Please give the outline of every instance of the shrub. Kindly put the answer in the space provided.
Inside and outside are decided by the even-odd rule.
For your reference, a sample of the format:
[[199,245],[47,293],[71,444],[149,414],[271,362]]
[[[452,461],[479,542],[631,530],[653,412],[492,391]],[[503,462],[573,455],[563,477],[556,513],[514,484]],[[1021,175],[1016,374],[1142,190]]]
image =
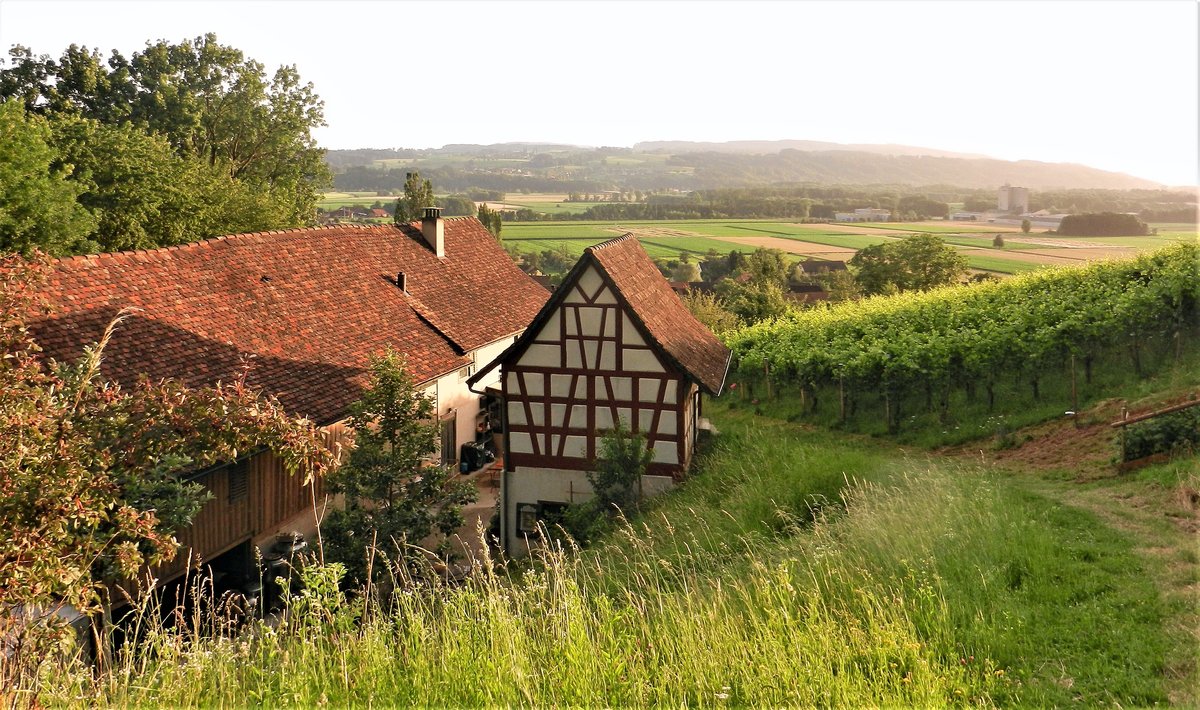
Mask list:
[[1182,449],[1196,449],[1200,444],[1200,406],[1147,420],[1126,428],[1124,451],[1124,461],[1135,460],[1158,453],[1170,453]]

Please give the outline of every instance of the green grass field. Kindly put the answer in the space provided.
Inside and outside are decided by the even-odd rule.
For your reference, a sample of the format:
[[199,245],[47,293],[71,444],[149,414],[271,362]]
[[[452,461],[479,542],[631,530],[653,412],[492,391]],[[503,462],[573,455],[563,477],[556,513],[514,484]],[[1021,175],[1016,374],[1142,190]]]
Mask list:
[[[674,258],[681,252],[704,254],[711,250],[726,254],[731,251],[752,252],[755,247],[713,238],[732,237],[773,237],[857,250],[920,232],[936,234],[949,244],[962,247],[976,247],[984,251],[966,250],[970,267],[1005,274],[1023,273],[1042,267],[1037,264],[1005,258],[1003,252],[1066,248],[1077,240],[1144,251],[1198,238],[1193,224],[1159,224],[1160,235],[1152,237],[1057,238],[1053,235],[1032,234],[1028,237],[1047,242],[1061,241],[1062,245],[1046,244],[1031,245],[1020,243],[1021,234],[1003,230],[922,223],[861,223],[864,228],[889,230],[895,234],[836,232],[821,224],[804,225],[783,220],[743,219],[717,219],[713,220],[659,220],[506,222],[503,229],[504,243],[529,252],[562,247],[576,257],[588,246],[616,237],[630,229],[648,231],[638,237],[654,258]],[[523,198],[519,193],[506,197],[506,203],[549,213],[582,211],[596,203],[555,201]],[[321,204],[326,210],[352,204],[368,207],[375,202],[395,199],[367,193],[327,193]],[[1000,249],[992,248],[992,236],[1003,233],[1007,243]],[[1054,264],[1060,260],[1046,259]]]
[[986,254],[979,254],[975,250],[961,252],[966,256],[969,268],[1008,274],[1015,274],[1024,273],[1048,267],[1044,265],[1012,260]]
[[1013,227],[1005,225],[999,228],[983,226],[964,226],[956,224],[933,224],[926,222],[912,224],[900,223],[861,223],[855,225],[877,229],[882,229],[913,233],[947,234],[962,233],[1011,233]]
[[[1157,236],[1107,237],[1080,237],[1079,240],[1115,246],[1132,247],[1141,250],[1151,250],[1169,246],[1176,243],[1188,241],[1193,242],[1197,240],[1196,233],[1181,233],[1174,235],[1165,235],[1161,233]],[[1073,239],[1065,237],[1062,239]]]
[[[939,235],[945,243],[953,245],[982,248],[993,250],[997,249],[993,244],[994,235],[979,236]],[[998,250],[1012,250],[1047,249],[1066,248],[1058,246],[1049,246],[1042,244],[1033,245],[1017,241],[1018,235],[1004,234],[1005,244]]]
[[[886,442],[817,430],[760,414],[732,395],[705,408],[721,433],[703,449],[691,479],[676,491],[656,500],[589,550],[552,549],[511,575],[482,572],[459,585],[413,584],[391,598],[391,609],[370,613],[328,584],[328,574],[312,566],[309,590],[281,626],[238,638],[189,640],[187,635],[153,627],[146,633],[152,654],[118,656],[106,672],[47,661],[25,697],[45,706],[378,706],[846,706],[1147,706],[1195,699],[1187,685],[1195,670],[1171,673],[1194,653],[1195,640],[1171,631],[1190,618],[1182,597],[1166,595],[1167,573],[1145,546],[1183,547],[1187,535],[1169,526],[1144,534],[1132,524],[1154,516],[1150,511],[1115,526],[1103,515],[1142,483],[1115,480],[1099,503],[1082,498],[1096,490],[1032,471],[1000,469],[979,461],[901,450]],[[1195,584],[1195,554],[1186,572],[1175,571],[1177,585]]]

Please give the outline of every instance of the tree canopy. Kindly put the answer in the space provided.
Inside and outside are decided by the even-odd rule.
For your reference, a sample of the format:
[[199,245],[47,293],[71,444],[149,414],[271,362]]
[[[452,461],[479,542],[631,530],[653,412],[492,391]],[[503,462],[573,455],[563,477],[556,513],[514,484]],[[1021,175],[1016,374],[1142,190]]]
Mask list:
[[50,127],[43,118],[27,115],[18,101],[0,101],[0,254],[15,252],[29,253],[38,246],[54,254],[67,253],[77,248],[96,225],[92,216],[77,200],[85,188],[72,179],[72,168],[59,162],[57,153],[50,143],[52,139]]
[[346,565],[352,580],[365,581],[369,556],[378,553],[374,569],[381,571],[412,556],[410,548],[436,532],[447,537],[463,524],[462,506],[475,499],[477,492],[471,483],[453,480],[450,468],[428,462],[438,450],[438,434],[432,401],[415,387],[401,355],[390,351],[371,360],[370,382],[361,399],[352,406],[349,422],[355,434],[354,446],[342,467],[328,479],[327,490],[345,495],[345,509],[332,511],[324,529],[328,557]]
[[1135,215],[1125,213],[1102,212],[1067,215],[1063,218],[1057,233],[1064,236],[1142,236],[1148,234],[1148,227],[1140,218]]
[[967,273],[967,259],[951,246],[946,245],[940,237],[928,234],[915,234],[898,241],[891,241],[867,247],[859,251],[848,263],[855,271],[855,277],[863,291],[867,295],[914,290],[924,290],[956,282]]
[[404,185],[404,196],[397,199],[394,214],[394,222],[399,225],[421,219],[425,207],[436,206],[431,180],[423,180],[418,172],[409,172]]
[[263,65],[208,35],[176,44],[160,41],[127,58],[115,50],[106,61],[98,51],[71,45],[57,60],[17,45],[10,52],[9,67],[0,69],[0,97],[23,106],[30,118],[41,117],[52,168],[62,179],[82,182],[74,188],[86,210],[93,215],[95,232],[79,242],[69,229],[55,237],[44,235],[34,243],[54,254],[169,245],[228,233],[300,226],[314,218],[319,191],[332,179],[310,131],[324,124],[323,105],[310,84],[302,83],[294,66],[280,67],[269,77]]

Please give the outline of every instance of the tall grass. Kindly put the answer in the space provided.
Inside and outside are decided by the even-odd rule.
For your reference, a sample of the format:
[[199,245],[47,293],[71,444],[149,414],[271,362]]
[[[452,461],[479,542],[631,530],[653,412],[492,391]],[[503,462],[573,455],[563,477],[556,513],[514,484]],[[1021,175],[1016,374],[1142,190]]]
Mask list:
[[59,706],[106,704],[135,706],[484,705],[984,705],[998,703],[1064,704],[1073,701],[1147,704],[1164,699],[1153,666],[1162,659],[1155,641],[1162,610],[1125,544],[1093,520],[973,471],[905,460],[891,450],[802,433],[797,427],[717,408],[718,425],[726,430],[693,482],[586,552],[550,546],[525,570],[504,574],[481,559],[477,574],[459,586],[411,582],[376,608],[338,592],[332,568],[309,568],[309,586],[278,630],[260,626],[234,638],[206,638],[153,625],[137,652],[120,655],[104,673],[50,658],[42,663],[38,683],[19,689],[17,700]]

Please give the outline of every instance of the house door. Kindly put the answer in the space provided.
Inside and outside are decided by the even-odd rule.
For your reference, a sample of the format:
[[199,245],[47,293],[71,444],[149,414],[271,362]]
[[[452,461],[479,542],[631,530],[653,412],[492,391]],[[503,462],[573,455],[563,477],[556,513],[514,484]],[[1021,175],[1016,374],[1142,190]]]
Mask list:
[[441,419],[440,424],[441,458],[441,464],[449,466],[453,466],[457,460],[457,447],[456,432],[457,424],[456,409]]

